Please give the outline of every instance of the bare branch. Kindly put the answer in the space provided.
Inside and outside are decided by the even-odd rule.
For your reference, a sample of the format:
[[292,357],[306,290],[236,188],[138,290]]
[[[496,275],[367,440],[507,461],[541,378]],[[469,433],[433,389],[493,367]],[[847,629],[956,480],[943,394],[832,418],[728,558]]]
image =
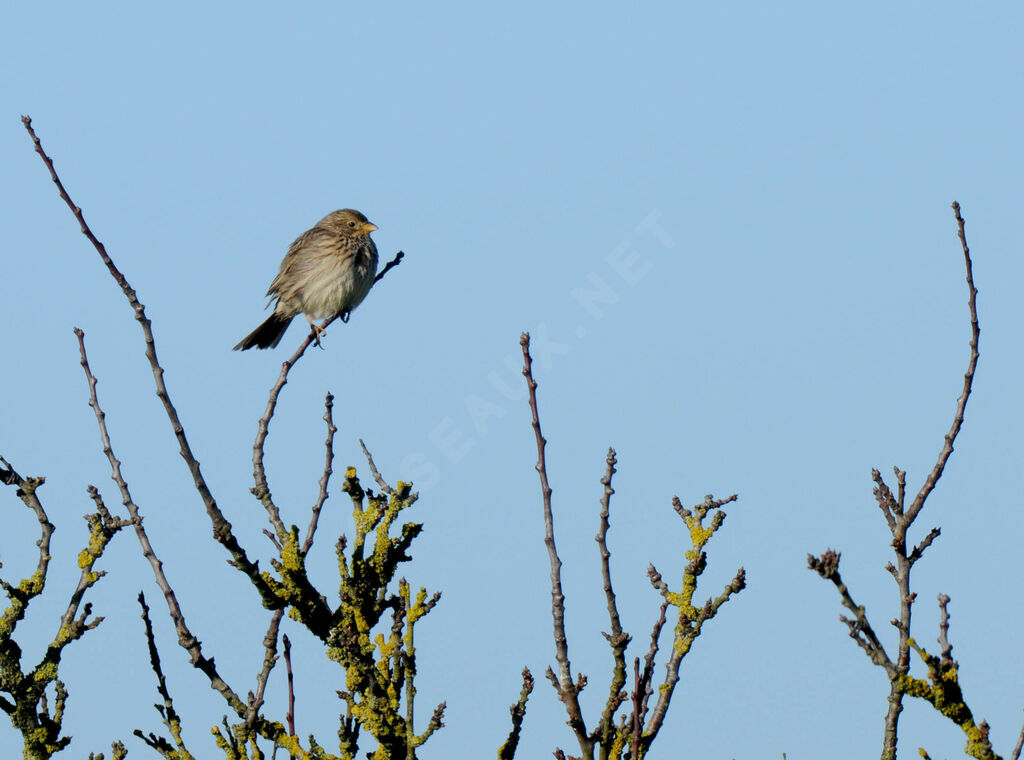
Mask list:
[[896,669],[868,620],[864,608],[856,604],[842,580],[839,571],[840,553],[829,549],[819,558],[808,554],[808,568],[817,572],[822,578],[832,581],[840,595],[842,604],[854,614],[853,620],[840,615],[840,620],[846,624],[850,631],[850,635],[866,653],[874,663],[884,668],[891,678],[895,675]]
[[1019,760],[1021,753],[1023,747],[1024,749],[1024,727],[1023,725],[1016,744],[1011,755],[1011,760]]
[[931,529],[931,530],[911,552],[908,556],[908,561],[912,564],[921,558],[924,552],[941,533],[941,530],[937,527]]
[[945,594],[939,594],[938,599],[940,610],[940,616],[939,635],[937,640],[941,648],[941,658],[944,660],[952,660],[952,646],[948,639],[949,623],[950,616],[948,610],[948,605],[950,601],[950,597]]
[[320,490],[318,499],[312,510],[312,514],[306,537],[300,551],[303,556],[307,555],[313,542],[321,510],[328,496],[328,488],[330,477],[332,473],[333,453],[333,439],[337,429],[333,422],[332,410],[334,396],[328,392],[325,399],[325,412],[323,418],[327,425],[327,437],[325,443],[325,466],[323,474],[319,482]]
[[82,209],[74,204],[57,174],[52,161],[45,152],[28,116],[23,116],[22,121],[62,198],[79,223],[82,232],[92,244],[127,299],[143,332],[147,356],[155,382],[156,390],[180,447],[180,453],[193,477],[194,485],[202,500],[212,524],[214,536],[230,553],[236,566],[243,570],[260,592],[265,603],[273,603],[273,598],[269,593],[259,574],[258,567],[250,561],[232,533],[231,526],[220,510],[202,474],[199,463],[194,456],[179,418],[163,379],[164,371],[157,358],[154,336],[143,305],[138,299],[134,290],[106,252],[104,245],[98,240],[85,221]]
[[390,495],[394,490],[383,478],[377,468],[371,454],[367,448],[363,440],[359,438],[359,443],[366,458],[373,477],[375,481],[383,492]]
[[[941,711],[964,728],[969,737],[969,746],[981,753],[977,757],[988,756],[987,730],[975,725],[969,715],[955,718],[947,707],[952,697],[948,685],[930,690],[928,684],[910,677],[910,650],[914,649],[926,656],[910,636],[913,604],[917,595],[911,591],[910,576],[912,568],[941,532],[935,527],[915,546],[908,551],[907,538],[908,532],[941,477],[963,423],[967,403],[971,393],[979,355],[978,348],[980,332],[976,302],[977,292],[973,280],[972,263],[959,204],[954,201],[953,208],[964,258],[969,296],[968,303],[971,325],[970,354],[962,391],[958,399],[954,418],[935,465],[911,505],[906,505],[906,472],[894,466],[897,488],[895,497],[877,471],[872,469],[872,478],[875,483],[874,495],[890,529],[896,561],[887,563],[886,569],[898,584],[900,615],[891,621],[899,633],[897,656],[894,663],[882,649],[861,608],[854,604],[838,573],[838,553],[830,551],[818,559],[809,556],[809,565],[823,577],[832,580],[840,591],[844,606],[854,612],[854,619],[840,618],[849,626],[851,636],[868,654],[874,662],[885,669],[890,679],[890,691],[883,735],[882,760],[895,760],[897,752],[898,724],[903,707],[903,697],[907,694],[926,698],[936,705],[941,701],[946,705]],[[949,622],[945,603],[941,601],[943,620],[940,630],[940,640],[947,654],[952,652],[945,635]]]
[[645,690],[640,675],[639,658],[635,658],[634,663],[634,691],[632,695],[632,703],[633,707],[632,722],[631,760],[638,760],[640,756],[640,746],[642,729],[641,714],[642,706],[644,701]]
[[968,304],[970,313],[971,328],[970,357],[964,379],[963,389],[958,401],[954,419],[936,463],[907,512],[908,517],[913,520],[924,505],[925,501],[936,485],[953,450],[954,442],[961,428],[964,418],[966,406],[972,390],[973,380],[979,356],[978,348],[980,333],[976,304],[977,290],[974,285],[972,263],[969,249],[965,234],[965,222],[961,215],[959,202],[954,201],[952,206],[958,227],[958,236],[963,250],[969,294]]
[[267,682],[270,674],[277,661],[277,643],[280,623],[284,614],[284,609],[277,609],[273,614],[263,641],[265,654],[263,664],[257,678],[257,686],[255,694],[250,693],[248,707],[244,722],[244,732],[251,732],[264,702],[264,696]]
[[[565,610],[564,603],[565,599],[560,578],[561,563],[555,544],[551,500],[552,490],[548,481],[545,456],[546,440],[542,435],[536,395],[537,384],[532,374],[532,358],[529,351],[530,337],[528,333],[522,333],[520,340],[524,361],[523,374],[527,383],[532,420],[537,445],[538,457],[536,468],[540,478],[545,526],[545,541],[548,551],[551,569],[552,601],[552,612],[557,664],[560,672],[556,685],[560,698],[566,706],[570,726],[576,735],[585,754],[591,755],[593,742],[588,737],[578,697],[579,689],[573,682],[564,621]],[[549,678],[554,675],[549,668]]]
[[610,746],[615,729],[614,722],[614,714],[625,699],[623,688],[626,682],[626,671],[625,652],[632,638],[622,630],[614,591],[612,585],[610,567],[610,552],[607,546],[607,535],[610,525],[610,501],[614,491],[611,484],[615,473],[616,455],[613,449],[609,448],[606,460],[606,471],[600,482],[604,488],[600,502],[601,506],[599,529],[595,539],[599,546],[602,578],[610,622],[611,634],[604,634],[612,649],[613,661],[613,670],[608,695],[597,732],[600,738],[602,746]]
[[291,648],[290,641],[287,635],[283,635],[283,640],[284,650],[283,650],[287,676],[288,690],[288,709],[286,715],[289,735],[296,736],[294,717],[294,680],[291,662]]
[[201,643],[189,629],[175,594],[163,570],[163,566],[150,542],[137,506],[133,500],[128,485],[121,472],[121,464],[113,451],[105,420],[105,414],[99,403],[96,389],[97,381],[90,368],[84,340],[84,332],[75,327],[75,333],[78,339],[82,365],[90,390],[90,405],[93,409],[98,423],[102,448],[111,466],[112,476],[121,494],[123,503],[131,516],[133,527],[142,548],[143,554],[151,566],[158,586],[162,591],[177,632],[179,645],[190,653],[192,665],[204,673],[210,681],[212,687],[220,693],[237,714],[244,715],[245,705],[240,698],[218,674],[212,658],[208,659],[202,655]]
[[375,277],[373,285],[375,285],[392,269],[400,264],[405,255],[403,251],[399,251],[392,260],[388,262],[385,266]]
[[163,702],[163,707],[157,706],[164,723],[171,735],[174,742],[174,747],[166,740],[150,734],[148,740],[138,729],[135,733],[155,749],[159,746],[170,748],[180,754],[183,759],[192,757],[185,746],[181,734],[181,720],[174,707],[164,676],[149,614],[149,609],[144,595],[141,591],[138,596],[138,601],[142,609],[141,617],[144,624],[144,630],[152,668],[157,677],[157,688]]

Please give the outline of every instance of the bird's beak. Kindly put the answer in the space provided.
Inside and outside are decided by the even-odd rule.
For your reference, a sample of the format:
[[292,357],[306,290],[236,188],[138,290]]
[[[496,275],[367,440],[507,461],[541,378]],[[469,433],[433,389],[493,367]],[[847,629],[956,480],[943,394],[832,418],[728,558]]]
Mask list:
[[378,229],[378,227],[370,222],[366,222],[361,225],[361,230],[364,234],[368,234]]

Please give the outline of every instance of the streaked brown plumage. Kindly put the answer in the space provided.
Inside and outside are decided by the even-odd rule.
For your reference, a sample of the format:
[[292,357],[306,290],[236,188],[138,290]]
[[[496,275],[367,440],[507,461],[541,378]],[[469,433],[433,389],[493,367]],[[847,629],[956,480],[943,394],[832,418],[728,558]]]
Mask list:
[[350,209],[342,209],[329,214],[292,243],[281,264],[280,270],[266,294],[277,301],[273,313],[258,327],[235,346],[234,350],[261,349],[277,347],[293,317],[303,312],[318,338],[322,330],[313,323],[314,319],[324,319],[338,314],[346,315],[360,304],[373,284],[378,264],[378,251],[369,233],[377,229],[361,212]]

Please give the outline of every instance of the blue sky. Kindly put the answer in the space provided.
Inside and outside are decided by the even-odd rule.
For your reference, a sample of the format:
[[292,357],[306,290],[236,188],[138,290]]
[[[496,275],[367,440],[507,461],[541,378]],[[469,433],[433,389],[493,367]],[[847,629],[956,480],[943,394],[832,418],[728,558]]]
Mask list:
[[[871,494],[870,468],[904,467],[914,492],[932,466],[953,413],[968,355],[967,293],[950,201],[961,201],[974,257],[982,333],[977,385],[953,459],[917,526],[944,530],[916,571],[918,639],[935,642],[938,592],[951,594],[952,637],[967,698],[1005,755],[1020,729],[1024,664],[1010,653],[1024,621],[1017,600],[1022,493],[1021,222],[1021,9],[1018,5],[751,3],[626,7],[609,3],[489,7],[221,4],[71,6],[45,13],[32,3],[6,3],[0,12],[3,277],[0,283],[5,345],[0,451],[21,473],[47,476],[41,495],[56,526],[50,597],[33,605],[21,643],[50,634],[74,581],[90,482],[118,503],[99,444],[71,327],[83,328],[117,453],[193,629],[243,692],[259,664],[266,615],[215,544],[156,397],[132,312],[55,192],[18,119],[29,114],[75,200],[147,306],[173,398],[220,505],[252,551],[268,557],[263,508],[250,496],[252,436],[281,361],[303,336],[294,326],[276,352],[229,351],[263,317],[264,293],[290,241],[331,209],[353,206],[375,221],[382,259],[402,248],[407,259],[291,373],[267,446],[271,485],[290,522],[305,524],[322,466],[323,394],[336,394],[337,464],[364,467],[357,440],[364,437],[386,478],[415,480],[422,494],[413,516],[427,525],[405,575],[445,596],[419,629],[421,718],[446,698],[447,724],[421,756],[490,755],[504,739],[523,664],[539,676],[553,659],[547,560],[517,336],[528,329],[546,349],[537,362],[574,668],[592,677],[583,703],[593,715],[603,698],[610,661],[595,536],[605,450],[613,444],[620,458],[609,543],[625,628],[645,642],[659,604],[644,575],[650,561],[669,579],[682,573],[685,532],[669,501],[741,494],[711,546],[705,593],[715,595],[743,564],[749,587],[719,613],[684,664],[675,703],[652,756],[714,758],[872,756],[880,747],[887,681],[845,634],[835,590],[805,569],[807,552],[842,550],[844,577],[879,629],[897,612],[886,529]],[[134,595],[149,594],[166,667],[194,753],[213,757],[207,730],[225,708],[184,659],[134,537],[121,534],[108,552],[93,604],[106,621],[64,656],[74,757],[160,725]],[[333,736],[337,677],[324,678],[317,645],[292,627],[300,687],[298,732]],[[549,683],[538,678],[524,728],[522,758],[575,746]],[[8,490],[0,555],[6,580],[35,568],[35,519]],[[903,752],[960,753],[962,735],[921,704],[909,703],[902,724]],[[336,489],[326,507],[315,565],[325,588],[333,584],[331,538],[352,528]],[[598,287],[606,299],[588,308],[581,292]],[[270,685],[281,716],[283,679]]]

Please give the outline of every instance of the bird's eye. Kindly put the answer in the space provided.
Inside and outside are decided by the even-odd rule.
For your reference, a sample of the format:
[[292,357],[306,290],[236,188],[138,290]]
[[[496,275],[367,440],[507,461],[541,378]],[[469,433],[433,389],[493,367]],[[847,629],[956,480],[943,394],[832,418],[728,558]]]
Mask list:
[[355,222],[350,220],[347,225],[351,228],[355,228]]

